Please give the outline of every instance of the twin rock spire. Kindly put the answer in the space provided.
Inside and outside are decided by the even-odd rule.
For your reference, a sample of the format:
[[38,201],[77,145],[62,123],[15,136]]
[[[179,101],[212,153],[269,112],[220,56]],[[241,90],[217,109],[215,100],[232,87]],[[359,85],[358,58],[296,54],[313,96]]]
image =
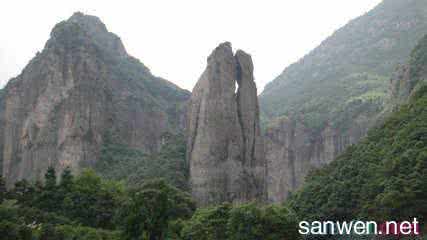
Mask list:
[[113,141],[123,145],[140,149],[148,153],[156,153],[162,147],[164,135],[183,131],[184,111],[170,112],[177,106],[188,104],[187,133],[189,170],[193,196],[200,206],[226,202],[241,202],[266,199],[266,163],[259,123],[259,111],[256,86],[253,77],[253,65],[250,55],[238,50],[234,55],[230,43],[223,43],[216,48],[208,59],[207,67],[194,89],[190,100],[190,94],[171,83],[153,76],[145,66],[127,54],[123,44],[117,36],[109,32],[103,23],[96,17],[77,13],[69,19],[56,25],[43,51],[32,60],[22,73],[7,84],[0,99],[0,175],[4,176],[9,186],[21,179],[39,179],[49,166],[54,166],[59,172],[67,166],[77,171],[83,166],[93,166],[100,157],[106,132],[115,137]]
[[[240,50],[233,54],[231,44],[227,42],[218,46],[209,57],[207,67],[194,88],[188,105],[187,142],[187,159],[190,165],[190,182],[193,196],[199,205],[203,206],[225,202],[244,202],[254,200],[266,200],[266,163],[259,121],[259,110],[256,85],[253,76],[253,66],[251,56]],[[236,82],[238,87],[236,93]]]

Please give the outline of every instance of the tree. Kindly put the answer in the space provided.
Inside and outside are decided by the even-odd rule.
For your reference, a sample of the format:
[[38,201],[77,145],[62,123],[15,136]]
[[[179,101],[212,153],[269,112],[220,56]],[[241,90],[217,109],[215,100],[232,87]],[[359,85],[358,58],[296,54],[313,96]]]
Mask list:
[[20,238],[20,240],[31,240],[33,239],[32,235],[32,231],[31,228],[28,227],[24,225],[20,225],[22,226],[19,226],[18,231]]
[[262,210],[252,203],[243,205],[233,208],[230,212],[228,223],[228,235],[230,240],[255,240],[262,239],[266,236],[264,236],[262,221]]
[[274,205],[271,205],[264,208],[262,215],[263,233],[264,237],[261,239],[270,240],[294,240],[302,238],[298,231],[298,220],[296,214],[291,211],[286,207]]
[[68,166],[61,174],[60,182],[58,187],[57,198],[57,199],[61,205],[61,213],[65,215],[67,215],[68,212],[72,210],[72,205],[71,196],[73,191],[74,183],[74,177],[72,174],[71,170]]
[[53,167],[49,167],[46,173],[45,174],[45,180],[43,188],[39,195],[37,199],[37,206],[41,209],[46,211],[51,212],[59,211],[61,208],[61,204],[58,198],[58,196],[57,178],[55,169]]
[[145,184],[138,190],[132,193],[130,201],[125,211],[126,218],[125,221],[125,234],[127,239],[132,240],[142,239],[145,240],[161,240],[165,239],[171,221],[181,218],[189,218],[194,210],[195,206],[188,195],[181,192],[177,189],[169,185],[163,180],[154,180]]
[[290,240],[301,239],[297,229],[298,222],[295,214],[285,207],[272,205],[268,206],[259,206],[253,203],[237,205],[224,204],[215,207],[203,208],[198,209],[191,219],[183,223],[183,227],[181,237],[186,240],[215,240],[219,239],[230,240],[257,240],[261,239],[266,240]]
[[7,193],[7,190],[5,182],[2,176],[0,176],[0,205],[6,197]]
[[57,178],[55,169],[51,166],[50,166],[45,174],[45,181],[44,190],[51,191],[52,191],[56,190],[57,184]]
[[72,173],[70,168],[68,166],[62,173],[61,175],[59,187],[62,191],[67,192],[71,192],[73,184],[74,178],[73,174]]
[[18,227],[16,224],[6,221],[0,221],[0,240],[19,240],[19,236]]
[[18,203],[22,205],[31,206],[33,205],[35,197],[35,191],[34,187],[26,180],[24,178],[23,180],[16,182],[10,194],[13,199],[17,200]]
[[114,220],[118,207],[117,194],[123,194],[118,190],[116,188],[117,186],[104,181],[91,169],[86,169],[75,179],[72,191],[64,200],[65,209],[67,209],[67,216],[70,216],[87,226],[99,228],[112,229],[114,228]]
[[195,213],[190,220],[186,221],[182,230],[182,235],[183,239],[187,240],[191,240],[195,239],[200,240],[209,240],[228,239],[227,225],[229,217],[230,211],[233,207],[229,204],[223,204],[218,206],[206,208],[199,208]]
[[58,235],[54,226],[50,224],[46,224],[44,225],[43,225],[41,230],[39,239],[42,240],[61,240]]

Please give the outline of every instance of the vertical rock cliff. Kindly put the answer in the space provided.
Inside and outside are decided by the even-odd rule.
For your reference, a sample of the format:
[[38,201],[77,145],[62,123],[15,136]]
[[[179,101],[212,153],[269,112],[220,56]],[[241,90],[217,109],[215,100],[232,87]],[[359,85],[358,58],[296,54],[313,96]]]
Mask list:
[[[376,7],[367,13],[351,21],[322,42],[319,46],[295,63],[289,66],[274,80],[266,86],[259,99],[261,108],[261,117],[267,129],[266,143],[269,166],[269,196],[272,201],[282,201],[288,194],[301,185],[305,175],[312,169],[330,162],[349,145],[357,143],[378,120],[383,118],[389,99],[389,80],[396,65],[408,62],[412,50],[427,31],[427,0],[384,0]],[[407,78],[408,69],[402,68],[397,74],[396,78]],[[394,86],[407,92],[411,82],[400,82],[403,86]]]
[[266,174],[266,163],[264,155],[263,142],[260,131],[259,120],[259,112],[256,87],[253,77],[253,66],[251,56],[239,50],[234,56],[230,43],[223,43],[217,47],[209,57],[207,63],[207,67],[194,88],[188,107],[187,144],[187,158],[190,168],[190,182],[193,196],[199,205],[203,206],[227,201],[232,202],[242,202],[252,200],[264,200],[266,196],[265,178]]
[[318,168],[330,162],[338,156],[347,146],[357,143],[359,139],[365,135],[370,123],[366,118],[359,116],[359,119],[355,119],[356,124],[345,130],[335,128],[329,125],[319,132],[316,132],[304,125],[301,116],[291,116],[293,117],[276,119],[274,123],[267,129],[265,135],[266,157],[268,165],[268,196],[270,202],[282,202],[294,191],[303,184],[306,176],[311,170]]
[[167,81],[152,75],[148,69],[136,59],[128,55],[119,37],[109,32],[105,26],[97,17],[76,13],[69,19],[56,25],[43,51],[32,60],[19,76],[9,81],[2,94],[2,107],[0,119],[3,123],[0,133],[0,148],[3,162],[2,173],[9,185],[20,179],[32,179],[40,177],[50,165],[60,170],[68,166],[77,170],[85,166],[91,166],[97,161],[104,138],[107,134],[117,142],[152,153],[158,151],[162,144],[162,136],[166,133],[176,133],[182,128],[183,122],[179,120],[181,106],[189,97],[189,93]]

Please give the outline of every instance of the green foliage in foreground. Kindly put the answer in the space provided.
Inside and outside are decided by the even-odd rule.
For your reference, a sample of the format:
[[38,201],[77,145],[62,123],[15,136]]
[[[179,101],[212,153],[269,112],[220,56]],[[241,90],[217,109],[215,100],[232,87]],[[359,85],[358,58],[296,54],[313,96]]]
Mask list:
[[288,205],[296,211],[302,219],[307,220],[333,219],[338,220],[365,219],[382,221],[387,220],[406,220],[417,217],[421,222],[425,222],[427,214],[427,86],[419,88],[407,105],[402,106],[385,121],[383,125],[370,131],[367,138],[360,143],[347,149],[344,154],[329,165],[312,173],[307,179],[302,189],[291,197]]
[[8,232],[4,235],[0,233],[0,239],[14,239],[18,240],[31,239],[43,240],[94,239],[118,239],[118,227],[115,222],[116,211],[124,194],[122,186],[116,183],[104,181],[91,170],[86,170],[75,179],[69,170],[64,171],[58,185],[54,168],[49,168],[46,174],[44,183],[30,183],[24,180],[16,183],[14,188],[5,193],[5,198],[0,206],[0,232]]
[[417,216],[420,222],[425,222],[427,214],[427,87],[423,86],[414,94],[409,104],[400,107],[382,126],[372,130],[367,138],[359,144],[350,148],[339,158],[331,164],[311,174],[303,188],[292,196],[285,206],[268,205],[260,206],[253,203],[238,205],[225,204],[196,210],[193,202],[187,193],[169,184],[167,180],[149,180],[144,178],[143,184],[135,184],[130,188],[120,182],[103,179],[92,170],[85,170],[75,177],[69,169],[62,171],[60,181],[53,167],[46,172],[44,181],[32,183],[24,180],[16,183],[14,189],[6,190],[3,181],[0,177],[0,240],[163,240],[269,240],[300,239],[297,226],[299,220],[349,220],[356,219],[379,220],[407,220]]
[[104,180],[92,170],[87,169],[77,176],[73,175],[69,169],[63,170],[59,182],[54,168],[49,168],[45,175],[44,183],[39,182],[33,183],[24,180],[16,183],[14,188],[8,191],[1,187],[2,178],[0,176],[0,195],[4,196],[0,205],[0,240],[197,240],[209,239],[234,240],[266,239],[271,240],[298,239],[297,231],[297,223],[295,215],[286,208],[277,206],[258,206],[254,204],[247,204],[234,206],[226,204],[216,207],[196,209],[195,204],[187,193],[169,184],[164,180],[145,180],[143,185],[127,187],[120,182]]
[[240,240],[256,240],[260,239],[269,240],[274,240],[299,239],[300,237],[297,231],[297,219],[294,213],[284,207],[273,205],[260,207],[252,203],[235,206],[226,204],[214,207],[204,209],[200,209],[195,213],[190,221],[185,222],[181,237],[186,240],[215,240],[219,239]]
[[107,136],[101,152],[101,159],[96,163],[95,170],[107,179],[118,180],[124,180],[129,186],[137,186],[143,184],[145,180],[149,180],[155,178],[163,178],[170,184],[182,190],[188,190],[188,176],[185,158],[185,141],[183,136],[179,135],[164,135],[165,141],[159,153],[153,154],[147,154],[138,149],[133,149],[123,145],[115,143],[111,138]]
[[0,240],[166,240],[269,240],[300,239],[297,226],[299,220],[344,220],[361,219],[382,221],[387,220],[406,220],[417,217],[421,223],[426,221],[427,211],[427,86],[421,87],[413,94],[410,103],[401,107],[379,127],[372,130],[366,139],[359,144],[350,148],[340,157],[329,165],[312,173],[301,190],[293,195],[285,206],[260,206],[252,203],[239,205],[225,204],[196,210],[193,202],[187,193],[169,184],[167,180],[150,180],[144,178],[143,184],[135,184],[130,188],[120,182],[103,179],[92,170],[85,170],[75,177],[69,169],[62,171],[60,181],[53,167],[46,172],[44,181],[32,183],[24,180],[16,183],[14,189],[6,190],[3,181],[0,177]]
[[195,205],[187,194],[182,193],[177,189],[166,184],[166,182],[161,180],[154,181],[151,181],[143,185],[140,190],[138,190],[131,192],[129,201],[124,208],[125,230],[125,235],[127,239],[137,240],[140,239],[165,239],[167,234],[173,234],[173,230],[170,226],[176,220],[190,218],[195,209]]
[[120,182],[103,179],[92,170],[85,170],[75,177],[68,169],[62,172],[59,180],[53,167],[46,172],[44,182],[31,183],[24,180],[16,183],[14,189],[6,190],[0,177],[0,240],[123,240],[269,240],[300,239],[297,226],[299,220],[341,220],[364,219],[381,221],[386,220],[406,220],[417,217],[421,222],[425,222],[427,203],[427,88],[423,86],[414,93],[409,104],[400,107],[382,126],[372,130],[366,139],[359,144],[350,148],[340,157],[328,166],[312,173],[301,190],[293,195],[285,206],[259,206],[254,204],[231,205],[227,204],[195,210],[194,204],[187,193],[169,184],[167,180],[150,180],[144,178],[143,184],[134,184],[131,189]]

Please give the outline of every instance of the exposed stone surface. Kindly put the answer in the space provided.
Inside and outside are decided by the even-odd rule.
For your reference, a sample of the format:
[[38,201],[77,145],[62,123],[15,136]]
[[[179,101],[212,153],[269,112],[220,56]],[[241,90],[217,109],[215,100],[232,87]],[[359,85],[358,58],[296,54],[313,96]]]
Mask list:
[[345,118],[352,124],[347,128],[343,128],[333,127],[332,124],[328,124],[319,132],[314,131],[304,125],[302,120],[304,116],[277,119],[267,130],[265,137],[266,151],[266,156],[268,164],[268,192],[269,200],[273,202],[279,202],[285,200],[289,193],[295,190],[303,184],[305,176],[312,170],[332,161],[334,159],[350,145],[355,144],[366,135],[367,132],[372,126],[381,124],[384,120],[404,103],[408,101],[409,97],[417,91],[425,82],[427,71],[423,51],[427,46],[427,37],[423,37],[411,55],[411,59],[408,64],[399,65],[390,77],[387,101],[384,103],[385,107],[382,111],[376,111],[360,104],[361,108],[368,111],[358,111],[352,118]]
[[393,73],[393,74],[390,80],[390,89],[389,89],[391,101],[393,101],[396,103],[403,101],[403,99],[407,99],[411,90],[412,85],[411,87],[410,69],[409,65],[401,65],[396,68],[396,69]]
[[274,125],[267,129],[265,136],[265,145],[266,157],[268,165],[268,197],[270,202],[282,202],[288,197],[289,193],[297,189],[303,184],[306,176],[310,171],[330,162],[342,152],[348,146],[356,143],[366,134],[368,127],[371,123],[368,119],[361,117],[355,120],[356,124],[344,131],[328,126],[319,133],[314,132],[309,128],[304,125],[298,117],[277,119]]
[[[384,112],[388,106],[389,96],[387,92],[391,75],[396,65],[407,62],[412,51],[427,31],[427,0],[384,0],[376,7],[364,15],[351,21],[322,42],[319,46],[295,63],[290,65],[273,81],[267,85],[259,98],[261,109],[261,118],[269,130],[266,138],[267,158],[269,162],[269,196],[275,200],[283,200],[289,190],[299,186],[303,178],[313,167],[329,162],[348,145],[355,143],[364,136],[368,129],[385,116]],[[403,94],[403,96],[392,96],[393,101],[399,98],[404,99],[413,83],[409,82],[408,70],[402,67],[393,78],[398,85],[392,86],[394,92]],[[289,177],[295,167],[295,177],[291,180],[283,180]],[[292,164],[291,159],[295,159],[294,168]],[[398,79],[407,79],[408,81],[398,81]]]
[[[227,201],[232,202],[243,202],[251,200],[265,200],[266,196],[265,180],[266,172],[266,163],[264,155],[263,140],[260,133],[259,120],[259,113],[256,86],[253,77],[253,68],[251,56],[239,50],[234,56],[230,43],[223,43],[217,47],[209,57],[206,69],[195,86],[188,106],[187,145],[187,157],[190,167],[190,181],[193,196],[199,205],[203,206]],[[239,87],[236,92],[236,82]]]
[[60,170],[67,166],[77,169],[93,164],[98,158],[105,134],[111,134],[119,142],[151,153],[160,150],[163,134],[180,131],[184,121],[178,119],[183,115],[181,106],[189,97],[189,93],[167,81],[153,76],[147,68],[136,59],[128,55],[120,39],[115,35],[107,31],[106,27],[97,17],[76,13],[68,20],[57,24],[53,30],[44,50],[33,59],[18,77],[11,80],[5,88],[2,98],[2,108],[0,121],[4,122],[0,131],[0,148],[3,161],[2,173],[9,185],[20,179],[32,179],[40,177],[50,165]]

